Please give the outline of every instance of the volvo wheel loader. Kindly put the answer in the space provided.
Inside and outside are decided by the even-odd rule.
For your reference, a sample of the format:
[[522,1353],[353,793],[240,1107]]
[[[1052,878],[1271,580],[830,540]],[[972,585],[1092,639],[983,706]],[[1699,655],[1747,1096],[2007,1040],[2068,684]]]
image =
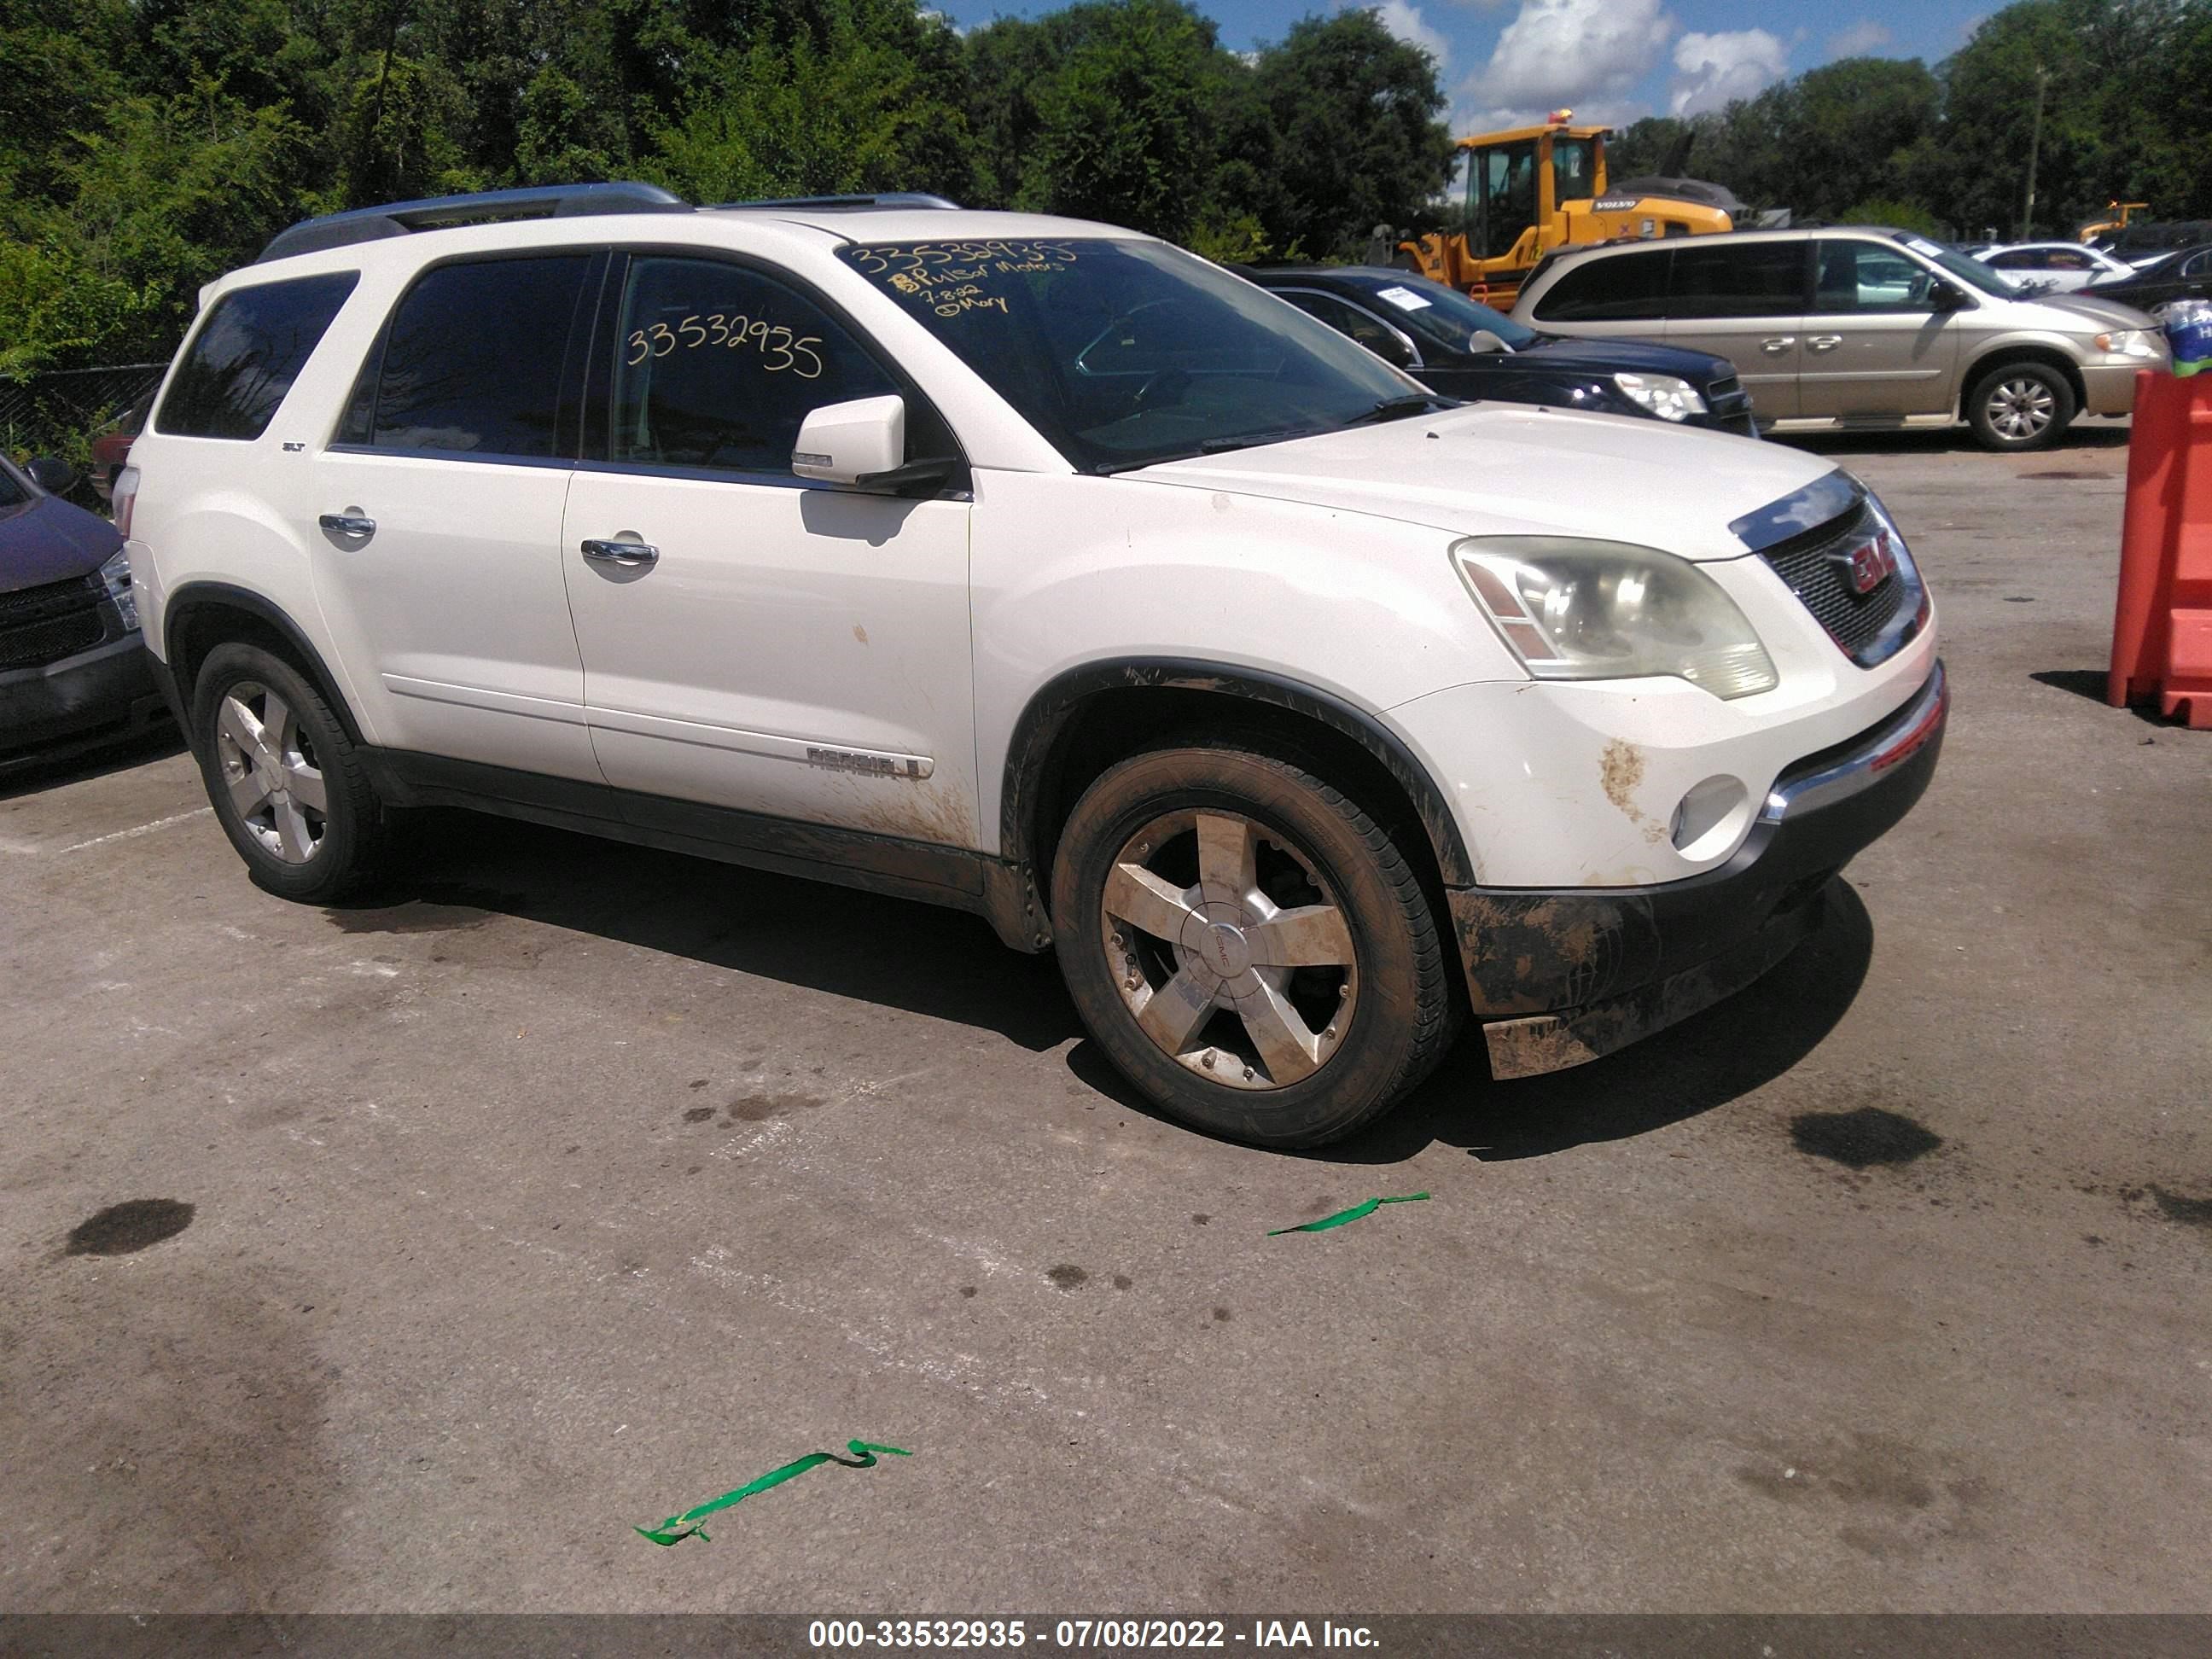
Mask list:
[[[1609,181],[1605,155],[1606,127],[1571,125],[1572,111],[1561,109],[1541,125],[1491,132],[1457,140],[1465,158],[1465,230],[1457,234],[1434,233],[1398,246],[1398,263],[1499,309],[1510,309],[1521,284],[1543,256],[1561,246],[1730,231],[1744,206],[1724,187],[1699,180],[1657,175]],[[1687,149],[1679,146],[1662,173],[1678,172]]]

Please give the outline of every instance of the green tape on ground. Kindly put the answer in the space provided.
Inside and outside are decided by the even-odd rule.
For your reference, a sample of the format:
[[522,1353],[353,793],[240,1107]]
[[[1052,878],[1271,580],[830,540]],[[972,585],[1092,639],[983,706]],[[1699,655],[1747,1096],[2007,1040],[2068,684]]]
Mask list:
[[1352,1207],[1316,1220],[1290,1227],[1270,1231],[1267,1236],[1273,1237],[1292,1232],[1319,1232],[1338,1227],[1371,1213],[1381,1205],[1427,1200],[1431,1196],[1426,1191],[1411,1194],[1373,1198]]
[[711,1542],[700,1522],[704,1517],[781,1484],[823,1463],[833,1462],[847,1468],[865,1468],[875,1466],[877,1452],[908,1457],[909,1451],[854,1439],[847,1442],[850,1459],[828,1452],[813,1452],[679,1515],[671,1516],[653,1528],[635,1528],[636,1532],[655,1544],[668,1547],[693,1534]]

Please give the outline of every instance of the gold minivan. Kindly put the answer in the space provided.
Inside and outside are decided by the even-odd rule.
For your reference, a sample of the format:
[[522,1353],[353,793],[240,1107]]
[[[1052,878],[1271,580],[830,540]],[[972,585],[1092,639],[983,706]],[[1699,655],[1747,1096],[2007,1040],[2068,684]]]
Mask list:
[[1642,337],[1730,358],[1750,393],[1759,428],[1945,427],[1965,419],[1987,449],[2033,450],[2055,442],[2078,414],[2125,415],[2131,409],[2136,371],[2167,363],[2164,337],[2148,316],[2116,302],[2080,294],[2022,296],[1995,270],[1916,233],[1868,226],[1726,234],[1565,251],[1540,264],[1517,298],[1515,319],[1544,332],[1577,337]]

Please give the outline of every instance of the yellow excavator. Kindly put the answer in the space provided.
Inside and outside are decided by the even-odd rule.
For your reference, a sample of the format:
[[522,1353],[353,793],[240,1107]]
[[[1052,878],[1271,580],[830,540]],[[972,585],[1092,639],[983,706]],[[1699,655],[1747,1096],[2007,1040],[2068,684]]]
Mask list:
[[2148,203],[2113,201],[2108,204],[2107,214],[2114,216],[2083,225],[2077,233],[2077,240],[2086,244],[2103,236],[2127,229],[2132,212],[2148,208]]
[[1571,125],[1572,110],[1553,111],[1543,125],[1499,131],[1459,139],[1455,147],[1465,155],[1467,227],[1461,234],[1432,234],[1398,245],[1398,264],[1501,309],[1510,308],[1520,286],[1544,255],[1560,246],[1730,231],[1744,206],[1724,186],[1674,176],[1687,154],[1680,146],[1658,174],[1613,183],[1607,179],[1605,152],[1606,127]]

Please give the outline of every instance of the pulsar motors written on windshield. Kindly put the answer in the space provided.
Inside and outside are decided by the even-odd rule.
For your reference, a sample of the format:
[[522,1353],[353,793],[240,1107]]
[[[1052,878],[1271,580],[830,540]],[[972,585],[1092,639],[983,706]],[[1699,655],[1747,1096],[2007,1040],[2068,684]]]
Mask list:
[[951,318],[970,312],[1007,313],[1004,279],[1048,275],[1066,270],[1079,258],[1076,251],[1062,242],[989,240],[872,246],[848,250],[848,257],[857,268],[915,303],[927,307],[940,317]]

